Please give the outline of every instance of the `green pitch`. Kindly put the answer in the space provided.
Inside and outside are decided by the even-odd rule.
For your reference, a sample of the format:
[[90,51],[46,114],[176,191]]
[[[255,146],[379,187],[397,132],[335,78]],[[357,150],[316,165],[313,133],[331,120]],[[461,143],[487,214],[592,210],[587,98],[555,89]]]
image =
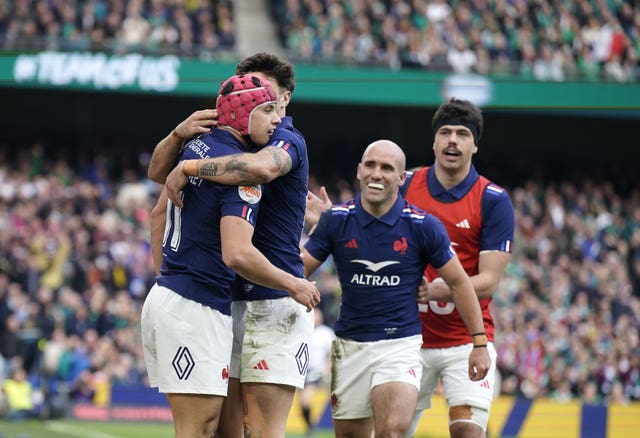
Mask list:
[[[171,424],[161,423],[144,423],[122,422],[94,422],[71,420],[56,420],[52,421],[30,421],[16,422],[0,421],[0,438],[138,438],[143,437],[166,438],[173,438],[173,428]],[[333,438],[334,434],[330,431],[318,431],[313,434],[313,438]],[[288,435],[287,438],[302,438],[304,435]]]

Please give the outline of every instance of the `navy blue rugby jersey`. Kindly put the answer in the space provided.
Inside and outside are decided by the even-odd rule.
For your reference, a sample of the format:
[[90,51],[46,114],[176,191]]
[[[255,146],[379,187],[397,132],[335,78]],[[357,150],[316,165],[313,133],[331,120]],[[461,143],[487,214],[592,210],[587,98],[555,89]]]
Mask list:
[[331,253],[337,269],[342,291],[340,315],[335,322],[334,329],[337,336],[361,342],[367,342],[411,336],[421,334],[421,326],[416,298],[417,290],[428,262],[439,268],[446,264],[454,255],[449,238],[443,225],[438,219],[408,203],[400,196],[389,212],[378,219],[363,210],[359,197],[344,204],[336,204],[322,215],[314,232],[306,243],[305,248],[317,260],[324,261]]
[[[260,211],[253,239],[254,246],[262,252],[273,265],[297,277],[304,277],[304,268],[300,255],[300,242],[304,221],[304,217],[308,187],[308,160],[306,143],[302,134],[293,126],[291,117],[285,117],[272,136],[267,146],[280,147],[289,153],[292,160],[292,168],[287,174],[279,177],[264,186],[264,195],[260,204]],[[233,291],[233,300],[250,300],[271,299],[285,297],[289,293],[258,285],[238,276]]]
[[[236,274],[223,263],[221,251],[220,218],[227,215],[243,217],[254,226],[261,193],[261,186],[231,186],[218,184],[192,176],[183,190],[184,209],[179,208],[169,201],[163,243],[163,261],[160,275],[156,278],[157,283],[187,298],[216,309],[225,314],[230,315],[231,287]],[[213,157],[243,152],[241,143],[228,132],[217,128],[188,142],[180,156],[180,160]]]

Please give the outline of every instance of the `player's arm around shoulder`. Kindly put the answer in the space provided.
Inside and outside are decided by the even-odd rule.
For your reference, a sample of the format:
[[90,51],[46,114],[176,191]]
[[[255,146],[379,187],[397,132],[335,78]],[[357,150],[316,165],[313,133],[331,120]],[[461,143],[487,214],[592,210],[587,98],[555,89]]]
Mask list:
[[163,184],[167,176],[176,163],[181,149],[186,140],[196,135],[208,132],[217,124],[217,110],[213,109],[206,109],[196,111],[178,125],[164,138],[156,145],[149,163],[147,174],[150,179],[156,183]]
[[287,174],[292,169],[293,161],[287,150],[276,146],[267,146],[256,152],[248,152],[212,158],[206,158],[194,160],[186,160],[181,169],[184,176],[196,176],[206,180],[228,185],[256,185],[270,182],[280,176]]

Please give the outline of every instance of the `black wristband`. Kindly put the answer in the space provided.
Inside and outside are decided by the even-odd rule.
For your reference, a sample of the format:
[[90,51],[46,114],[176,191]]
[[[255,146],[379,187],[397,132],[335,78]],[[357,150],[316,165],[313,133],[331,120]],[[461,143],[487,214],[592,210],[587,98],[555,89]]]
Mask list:
[[487,347],[487,344],[482,344],[478,345],[473,345],[474,350],[476,348],[480,348]]
[[487,336],[486,335],[486,333],[484,332],[480,332],[476,333],[470,335],[473,337],[483,335]]

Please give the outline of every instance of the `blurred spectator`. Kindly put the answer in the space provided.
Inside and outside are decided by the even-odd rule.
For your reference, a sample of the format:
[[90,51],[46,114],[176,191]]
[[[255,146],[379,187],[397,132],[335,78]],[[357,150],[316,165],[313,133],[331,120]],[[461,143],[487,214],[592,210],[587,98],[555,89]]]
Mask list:
[[459,73],[471,73],[478,61],[476,54],[468,47],[463,35],[458,33],[454,39],[454,45],[447,51],[447,62],[454,72]]
[[[46,385],[46,391],[74,390],[80,399],[88,399],[93,386],[93,403],[108,403],[110,385],[146,382],[138,326],[139,309],[154,276],[148,241],[148,213],[156,196],[156,187],[145,184],[142,169],[127,169],[114,175],[110,158],[97,157],[87,165],[74,167],[68,161],[44,159],[41,144],[20,151],[19,160],[5,159],[0,167],[0,356],[0,383],[15,367],[23,368],[36,387]],[[561,400],[588,396],[592,402],[623,403],[640,399],[640,185],[628,181],[617,185],[614,180],[581,178],[557,182],[533,180],[509,189],[516,214],[516,242],[513,257],[492,304],[496,327],[497,366],[502,377],[501,393],[526,397],[549,396]],[[334,323],[340,301],[340,287],[334,268],[328,261],[313,275],[322,294],[321,310],[328,327]],[[330,195],[335,201],[354,197],[354,184],[340,175],[323,176],[331,179]],[[321,181],[317,175],[310,178],[310,188],[317,193]]]
[[35,417],[34,404],[32,398],[32,393],[33,389],[31,384],[27,378],[27,374],[20,366],[11,371],[11,375],[2,384],[2,391],[6,399],[8,406],[8,411],[5,417],[8,420],[23,420]]
[[[548,0],[511,2],[502,0],[447,2],[443,0],[405,0],[364,2],[352,0],[325,2],[318,0],[273,0],[273,11],[279,25],[281,41],[289,50],[291,59],[367,63],[396,67],[401,59],[401,66],[501,75],[522,72],[526,80],[530,78],[536,61],[534,79],[556,81],[578,76],[618,81],[637,81],[639,68],[637,52],[640,45],[640,22],[636,3],[630,0],[618,0],[607,2],[570,2],[566,0]],[[463,35],[468,41],[464,45],[458,35]],[[448,59],[443,62],[439,57],[443,52]]]
[[235,30],[233,26],[232,2],[227,0],[214,2],[188,2],[164,0],[135,0],[88,2],[64,2],[41,0],[22,0],[15,2],[0,1],[0,47],[10,50],[43,50],[112,51],[116,53],[138,52],[151,54],[176,53],[185,56],[198,56],[202,48],[210,57],[214,51],[233,50],[235,46]]

